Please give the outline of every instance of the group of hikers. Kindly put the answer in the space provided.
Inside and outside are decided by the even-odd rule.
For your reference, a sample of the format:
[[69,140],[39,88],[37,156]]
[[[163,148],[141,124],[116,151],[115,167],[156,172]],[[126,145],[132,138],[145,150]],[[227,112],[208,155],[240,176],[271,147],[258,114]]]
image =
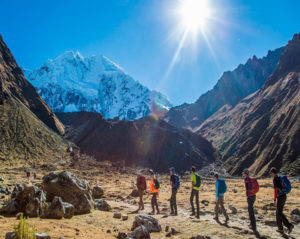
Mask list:
[[[276,208],[276,214],[277,232],[284,234],[283,225],[288,228],[288,233],[292,232],[294,226],[288,220],[283,211],[285,203],[287,198],[287,194],[291,191],[291,184],[289,180],[286,176],[279,176],[277,170],[274,166],[270,171],[270,175],[273,179],[274,197],[274,204]],[[256,200],[256,195],[259,190],[259,185],[255,177],[250,177],[248,169],[243,169],[243,176],[245,185],[250,223],[249,227],[253,230],[254,233],[257,233],[256,221],[254,208],[254,204]],[[199,197],[199,192],[201,184],[201,177],[196,171],[196,167],[192,166],[190,172],[191,188],[192,188],[190,197],[191,211],[191,216],[194,216],[199,219],[200,218]],[[214,219],[218,221],[218,217],[220,212],[224,215],[226,224],[229,220],[229,219],[224,206],[224,195],[227,190],[227,188],[225,180],[219,177],[218,173],[214,174],[216,200],[215,209],[215,215]],[[172,216],[177,216],[177,209],[176,196],[180,186],[180,178],[176,173],[174,167],[170,167],[170,185],[171,189],[170,206]],[[151,214],[155,214],[155,208],[158,215],[160,213],[157,200],[159,192],[160,184],[153,171],[150,169],[150,174],[151,178],[149,192],[152,196],[151,202],[152,210]],[[137,186],[139,194],[139,206],[138,210],[144,210],[143,196],[145,191],[147,188],[146,177],[139,171],[137,178],[136,186]],[[196,209],[195,211],[194,200],[196,201]]]

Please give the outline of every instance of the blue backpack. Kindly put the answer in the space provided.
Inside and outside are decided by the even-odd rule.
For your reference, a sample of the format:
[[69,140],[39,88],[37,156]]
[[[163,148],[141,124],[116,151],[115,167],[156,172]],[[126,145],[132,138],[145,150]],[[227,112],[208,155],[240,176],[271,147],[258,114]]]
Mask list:
[[174,174],[176,181],[175,179],[175,183],[174,188],[178,189],[180,186],[180,180],[178,175]]
[[286,177],[288,176],[279,176],[282,186],[282,190],[279,191],[283,192],[280,194],[287,194],[291,191],[292,187],[292,186],[288,178]]
[[223,194],[227,191],[227,187],[226,183],[224,179],[218,179],[219,183],[218,188],[218,193]]

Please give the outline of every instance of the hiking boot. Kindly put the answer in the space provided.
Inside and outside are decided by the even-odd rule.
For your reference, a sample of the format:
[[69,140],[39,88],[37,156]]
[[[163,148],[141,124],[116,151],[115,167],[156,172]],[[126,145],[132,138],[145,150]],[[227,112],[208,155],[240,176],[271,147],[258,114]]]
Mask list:
[[213,219],[217,221],[219,220],[218,217],[214,217]]
[[160,211],[157,211],[157,214],[160,214]]
[[195,214],[195,212],[193,212],[189,215],[192,216],[196,215]]
[[289,235],[292,231],[294,227],[294,225],[292,223],[288,229],[288,230]]
[[199,213],[196,217],[198,219],[200,219]]

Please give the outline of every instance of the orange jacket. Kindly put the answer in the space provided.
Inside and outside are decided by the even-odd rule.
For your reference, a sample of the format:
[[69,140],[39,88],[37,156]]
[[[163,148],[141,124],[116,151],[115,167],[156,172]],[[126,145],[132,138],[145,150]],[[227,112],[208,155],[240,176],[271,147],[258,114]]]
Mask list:
[[159,189],[156,189],[155,186],[154,179],[151,179],[150,183],[150,187],[149,191],[151,194],[155,193],[159,193]]

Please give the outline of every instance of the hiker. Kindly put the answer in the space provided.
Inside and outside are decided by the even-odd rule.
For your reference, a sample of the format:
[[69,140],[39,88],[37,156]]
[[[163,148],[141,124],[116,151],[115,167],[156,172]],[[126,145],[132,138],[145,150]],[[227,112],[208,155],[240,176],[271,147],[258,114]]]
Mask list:
[[251,223],[250,225],[252,230],[255,232],[257,231],[256,222],[254,211],[254,205],[256,198],[256,193],[258,192],[259,188],[256,178],[250,178],[249,175],[249,171],[248,169],[244,169],[243,171],[244,183],[245,181],[246,192],[248,207],[249,218]]
[[193,166],[191,169],[191,179],[192,189],[190,197],[190,203],[192,208],[192,212],[191,216],[194,216],[195,214],[194,199],[194,197],[196,197],[196,201],[197,211],[196,217],[198,220],[200,216],[199,203],[199,189],[201,184],[201,180],[200,176],[196,173],[196,168]]
[[137,180],[136,185],[138,190],[140,202],[139,200],[139,207],[138,211],[140,210],[144,210],[144,205],[143,200],[144,192],[147,188],[146,182],[146,178],[142,175],[142,172],[139,172],[137,178]]
[[177,209],[176,198],[177,190],[179,189],[180,185],[180,181],[178,175],[175,174],[175,169],[176,168],[172,167],[168,170],[170,170],[170,184],[172,192],[170,200],[171,214],[173,216],[177,216]]
[[229,218],[224,207],[224,194],[227,190],[227,187],[224,179],[219,178],[219,176],[216,172],[214,175],[215,185],[216,198],[215,213],[215,220],[218,221],[218,216],[220,208],[221,210],[221,211],[225,217],[226,221],[226,224],[229,220]]
[[273,166],[270,171],[270,174],[273,179],[274,195],[274,203],[276,207],[276,218],[277,228],[278,226],[277,232],[282,233],[284,233],[283,227],[283,223],[288,229],[288,230],[289,235],[292,231],[294,226],[290,223],[286,217],[283,212],[284,206],[286,201],[287,195],[291,190],[291,186],[290,182],[286,176],[278,176],[277,173],[277,169]]
[[156,206],[157,214],[161,213],[160,212],[158,207],[157,198],[157,197],[159,193],[159,182],[154,174],[154,173],[151,169],[150,171],[151,179],[150,184],[149,193],[152,194],[151,204],[152,208],[152,213],[150,214],[155,214],[155,208]]

